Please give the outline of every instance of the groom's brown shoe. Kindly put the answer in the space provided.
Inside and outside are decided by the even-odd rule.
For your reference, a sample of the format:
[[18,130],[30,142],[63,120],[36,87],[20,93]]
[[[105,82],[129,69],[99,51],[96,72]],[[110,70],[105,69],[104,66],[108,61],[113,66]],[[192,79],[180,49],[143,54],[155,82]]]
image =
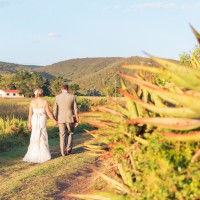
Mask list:
[[68,150],[67,153],[68,154],[72,154],[72,150]]
[[72,150],[71,149],[67,149],[65,150],[66,154],[72,154]]

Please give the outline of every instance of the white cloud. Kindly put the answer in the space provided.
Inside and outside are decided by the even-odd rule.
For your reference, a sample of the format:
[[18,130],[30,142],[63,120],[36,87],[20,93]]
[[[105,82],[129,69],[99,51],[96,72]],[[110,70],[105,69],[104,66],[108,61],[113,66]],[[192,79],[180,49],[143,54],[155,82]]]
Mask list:
[[62,36],[58,33],[54,32],[49,32],[48,35],[48,37],[54,37],[52,38],[56,37],[60,37]]
[[180,6],[180,8],[181,10],[185,10],[198,9],[200,8],[200,3],[194,3],[192,4],[185,4]]
[[163,1],[159,1],[155,2],[145,3],[138,4],[134,4],[130,7],[132,8],[145,9],[167,9],[176,8],[176,4],[171,2]]
[[193,2],[187,3],[176,3],[168,1],[156,1],[154,2],[149,2],[137,4],[133,4],[129,7],[132,9],[176,9],[185,11],[186,10],[199,9],[200,7],[200,3],[191,3]]

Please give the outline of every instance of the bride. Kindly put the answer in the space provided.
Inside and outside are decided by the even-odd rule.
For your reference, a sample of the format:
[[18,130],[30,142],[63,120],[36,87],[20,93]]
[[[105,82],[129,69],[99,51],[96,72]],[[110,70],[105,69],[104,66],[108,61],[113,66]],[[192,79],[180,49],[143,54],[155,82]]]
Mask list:
[[57,121],[54,118],[49,109],[49,106],[47,101],[43,99],[42,100],[43,91],[42,89],[38,89],[33,93],[35,94],[35,98],[30,104],[28,122],[28,127],[31,132],[30,142],[27,153],[23,159],[23,161],[35,163],[42,163],[46,161],[51,159],[51,157],[49,149],[48,138],[46,126],[46,121],[47,115],[52,119],[55,125],[57,125]]

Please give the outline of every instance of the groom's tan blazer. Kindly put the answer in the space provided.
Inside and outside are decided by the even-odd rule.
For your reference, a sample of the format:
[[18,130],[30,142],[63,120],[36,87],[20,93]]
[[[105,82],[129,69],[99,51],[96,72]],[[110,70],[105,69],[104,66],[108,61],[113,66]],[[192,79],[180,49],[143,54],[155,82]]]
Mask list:
[[[66,91],[67,92],[62,92],[61,94],[56,96],[55,102],[54,104],[54,108],[53,112],[54,116],[58,122],[60,139],[60,147],[61,153],[64,157],[65,155],[65,151],[69,152],[70,151],[72,150],[73,144],[73,140],[74,122],[78,122],[78,117],[73,115],[77,115],[78,112],[76,98],[74,95],[70,94]],[[67,133],[67,138],[66,136]]]
[[53,113],[54,115],[54,116],[58,122],[59,123],[74,123],[76,120],[78,123],[78,118],[77,116],[75,117],[72,115],[76,115],[78,114],[78,111],[76,99],[75,95],[71,94],[70,94],[67,92],[62,92],[61,94],[57,95],[55,100]]

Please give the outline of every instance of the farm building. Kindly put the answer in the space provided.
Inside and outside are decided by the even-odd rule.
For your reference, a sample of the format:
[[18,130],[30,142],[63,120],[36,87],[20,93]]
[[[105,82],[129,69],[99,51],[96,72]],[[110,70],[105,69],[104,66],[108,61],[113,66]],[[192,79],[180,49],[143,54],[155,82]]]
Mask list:
[[4,90],[0,89],[0,97],[5,98],[23,98],[24,96],[20,94],[20,91],[18,90]]

